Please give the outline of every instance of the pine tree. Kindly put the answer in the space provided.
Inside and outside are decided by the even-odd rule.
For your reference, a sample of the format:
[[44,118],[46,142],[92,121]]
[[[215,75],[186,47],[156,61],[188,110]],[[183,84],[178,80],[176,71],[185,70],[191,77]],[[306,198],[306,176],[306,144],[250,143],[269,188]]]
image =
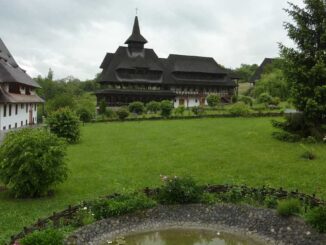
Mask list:
[[287,79],[290,83],[292,97],[295,105],[298,110],[303,112],[303,119],[305,134],[310,134],[313,132],[322,132],[322,125],[326,120],[326,4],[325,0],[304,0],[304,7],[301,8],[295,4],[289,3],[290,8],[285,10],[293,20],[293,23],[285,23],[284,26],[288,33],[288,36],[295,42],[296,48],[286,47],[280,44],[281,54],[285,61],[284,66],[284,73]]

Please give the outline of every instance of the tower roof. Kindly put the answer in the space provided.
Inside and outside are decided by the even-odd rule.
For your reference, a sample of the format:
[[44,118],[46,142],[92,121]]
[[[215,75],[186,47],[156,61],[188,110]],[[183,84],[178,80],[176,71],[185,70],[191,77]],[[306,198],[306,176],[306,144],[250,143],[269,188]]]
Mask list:
[[141,35],[139,25],[138,17],[136,16],[134,21],[133,30],[131,36],[126,40],[125,44],[134,43],[139,43],[143,44],[147,43],[147,40]]

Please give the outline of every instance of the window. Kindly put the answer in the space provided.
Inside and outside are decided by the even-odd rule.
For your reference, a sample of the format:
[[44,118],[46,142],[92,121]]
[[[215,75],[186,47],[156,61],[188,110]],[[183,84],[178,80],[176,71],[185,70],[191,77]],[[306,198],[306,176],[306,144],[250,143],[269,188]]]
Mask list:
[[17,123],[15,123],[15,128],[17,128]]
[[27,125],[28,124],[26,119],[26,124],[24,125]]
[[28,111],[28,104],[26,104],[26,114]]
[[7,105],[4,105],[4,107],[3,116],[6,117],[7,111]]
[[16,104],[15,107],[15,113],[17,116],[18,112],[18,104]]
[[[12,106],[13,105],[9,104],[9,116],[11,116],[11,112]],[[10,125],[9,124],[9,126],[10,126]]]
[[195,103],[199,102],[197,101],[199,100],[195,99]]
[[21,104],[21,109],[24,109],[24,104]]
[[23,121],[21,121],[21,126],[23,126]]
[[35,103],[34,105],[34,111],[38,110],[37,109],[37,105]]
[[6,126],[5,127],[4,125],[3,130],[6,130]]
[[9,129],[11,129],[11,124],[9,124]]

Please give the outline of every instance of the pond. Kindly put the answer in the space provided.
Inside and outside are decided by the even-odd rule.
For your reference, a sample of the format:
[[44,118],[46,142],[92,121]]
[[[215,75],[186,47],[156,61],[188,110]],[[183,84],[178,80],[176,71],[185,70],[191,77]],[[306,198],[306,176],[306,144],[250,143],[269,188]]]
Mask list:
[[115,240],[112,244],[121,245],[123,244],[128,245],[264,245],[264,244],[245,237],[221,232],[207,230],[193,229],[172,229],[168,230],[164,230],[135,234],[124,237],[120,237]]

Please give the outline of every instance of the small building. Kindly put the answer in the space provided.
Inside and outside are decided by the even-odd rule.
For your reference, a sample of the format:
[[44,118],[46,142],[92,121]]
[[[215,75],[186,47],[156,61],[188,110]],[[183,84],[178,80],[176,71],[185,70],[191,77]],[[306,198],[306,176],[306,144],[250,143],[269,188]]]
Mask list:
[[131,35],[125,42],[127,46],[120,46],[115,53],[107,53],[100,67],[102,71],[99,82],[101,85],[101,89],[95,93],[98,101],[106,100],[108,106],[123,106],[135,101],[141,101],[145,103],[152,101],[170,100],[174,102],[175,107],[182,106],[189,107],[203,105],[207,103],[206,98],[209,94],[218,94],[225,103],[229,103],[237,88],[237,77],[229,73],[231,72],[220,65],[211,57],[192,56],[172,54],[165,58],[159,58],[153,49],[143,48],[147,41],[141,34],[139,26],[138,17],[136,16],[134,22],[133,30]]
[[21,69],[1,39],[0,40],[0,130],[7,130],[15,128],[19,128],[28,125],[32,125],[37,123],[37,108],[40,103],[44,103],[44,100],[39,97],[36,93],[36,88],[40,87],[22,68]]
[[275,61],[280,60],[277,58],[265,58],[261,64],[257,69],[254,74],[250,79],[250,85],[253,86],[257,83],[256,82],[260,80],[261,78],[261,77],[267,68],[272,65]]

